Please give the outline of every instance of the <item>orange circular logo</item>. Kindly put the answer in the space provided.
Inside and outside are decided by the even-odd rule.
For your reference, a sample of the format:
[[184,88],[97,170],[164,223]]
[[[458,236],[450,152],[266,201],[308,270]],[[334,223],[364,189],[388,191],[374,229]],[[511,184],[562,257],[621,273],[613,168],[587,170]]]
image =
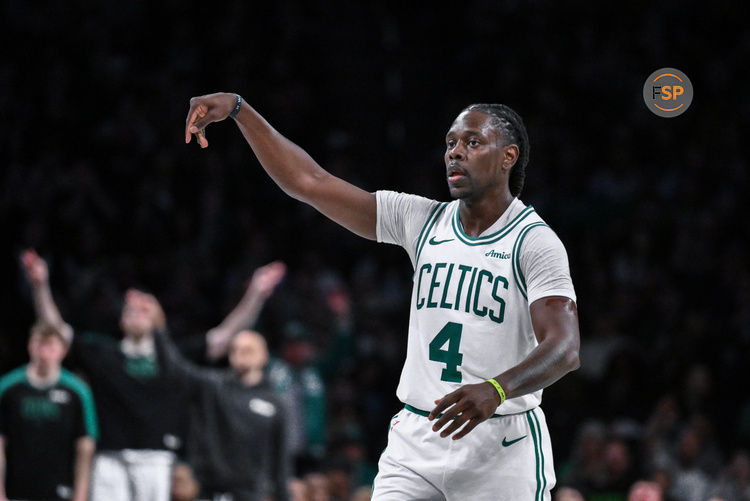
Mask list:
[[679,116],[688,109],[693,99],[693,87],[688,77],[682,72],[674,68],[663,68],[652,73],[647,79],[643,88],[643,98],[648,109],[658,116],[668,118]]

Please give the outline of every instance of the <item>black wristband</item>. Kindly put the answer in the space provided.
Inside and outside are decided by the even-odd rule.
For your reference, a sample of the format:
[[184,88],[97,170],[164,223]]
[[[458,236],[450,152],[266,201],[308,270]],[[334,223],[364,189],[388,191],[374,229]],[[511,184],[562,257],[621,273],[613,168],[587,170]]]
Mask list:
[[236,100],[235,106],[231,112],[229,113],[229,117],[235,119],[239,113],[241,108],[242,100],[241,96],[239,94],[235,94]]

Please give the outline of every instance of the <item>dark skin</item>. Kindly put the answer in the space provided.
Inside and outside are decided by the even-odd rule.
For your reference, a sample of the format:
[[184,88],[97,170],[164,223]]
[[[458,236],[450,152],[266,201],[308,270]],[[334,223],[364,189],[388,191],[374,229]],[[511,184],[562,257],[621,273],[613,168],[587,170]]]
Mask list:
[[[244,101],[235,121],[264,169],[287,194],[314,207],[329,218],[353,232],[371,240],[376,240],[377,204],[375,194],[367,192],[328,173],[303,150],[276,131]],[[446,135],[446,175],[451,196],[460,200],[459,215],[464,231],[475,238],[492,225],[505,211],[513,200],[508,183],[509,174],[518,159],[519,149],[516,144],[507,144],[500,132],[492,126],[490,116],[478,111],[460,113]],[[579,330],[576,303],[565,297],[545,297],[530,304],[532,324],[539,344],[522,362],[493,378],[503,387],[508,399],[545,388],[579,366]],[[436,421],[432,428],[443,437],[461,438],[494,414],[500,402],[500,395],[489,382],[466,384],[438,400],[428,419]],[[235,105],[235,94],[220,93],[192,98],[185,126],[185,140],[188,144],[194,135],[202,148],[209,146],[204,129],[211,123],[225,120]]]

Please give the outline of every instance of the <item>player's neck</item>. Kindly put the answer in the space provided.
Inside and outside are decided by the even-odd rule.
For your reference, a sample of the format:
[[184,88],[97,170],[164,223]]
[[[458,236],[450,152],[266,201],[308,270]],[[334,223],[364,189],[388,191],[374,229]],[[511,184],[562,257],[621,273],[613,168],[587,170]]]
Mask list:
[[60,379],[61,370],[59,366],[45,368],[38,364],[32,363],[28,364],[26,371],[27,379],[32,386],[38,388],[46,388],[56,383]]
[[515,198],[506,190],[501,195],[485,196],[478,200],[461,199],[459,206],[459,216],[463,230],[469,237],[477,237],[488,228],[497,221],[508,208]]

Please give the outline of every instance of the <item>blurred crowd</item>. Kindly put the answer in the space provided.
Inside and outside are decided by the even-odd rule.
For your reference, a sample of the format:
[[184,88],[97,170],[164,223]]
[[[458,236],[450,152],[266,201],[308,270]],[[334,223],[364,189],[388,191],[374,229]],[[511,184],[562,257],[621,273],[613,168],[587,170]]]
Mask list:
[[[207,331],[236,302],[252,269],[278,258],[288,264],[288,276],[268,302],[256,327],[266,336],[273,358],[293,368],[299,391],[309,396],[306,418],[315,420],[297,452],[292,489],[299,500],[366,500],[391,417],[400,407],[394,393],[404,356],[412,270],[404,251],[359,239],[284,194],[266,177],[232,123],[210,129],[208,151],[182,144],[182,125],[190,96],[219,90],[236,91],[333,173],[368,190],[391,189],[447,199],[442,162],[443,135],[454,115],[472,101],[499,101],[517,109],[529,128],[531,155],[523,201],[533,204],[567,245],[582,327],[581,368],[546,390],[543,403],[553,441],[558,481],[555,499],[620,500],[640,486],[670,501],[750,499],[750,392],[744,370],[750,363],[750,267],[748,261],[747,147],[741,130],[748,127],[750,101],[729,101],[724,94],[750,56],[750,33],[719,7],[696,14],[669,1],[645,13],[624,11],[613,24],[602,24],[592,8],[577,15],[574,26],[561,23],[564,6],[473,1],[456,15],[404,7],[338,5],[335,12],[291,0],[256,5],[236,0],[215,11],[197,2],[37,3],[4,0],[0,2],[0,28],[8,50],[0,62],[0,102],[5,124],[0,142],[5,157],[0,192],[5,287],[1,291],[4,325],[0,332],[0,370],[4,373],[24,362],[26,335],[33,318],[28,289],[17,262],[21,250],[33,246],[49,261],[57,304],[71,324],[114,334],[124,289],[141,286],[160,299],[176,339]],[[696,96],[691,108],[678,119],[659,119],[646,110],[640,95],[646,75],[665,65],[677,67],[691,77]],[[175,469],[175,487],[190,483],[189,469]]]

